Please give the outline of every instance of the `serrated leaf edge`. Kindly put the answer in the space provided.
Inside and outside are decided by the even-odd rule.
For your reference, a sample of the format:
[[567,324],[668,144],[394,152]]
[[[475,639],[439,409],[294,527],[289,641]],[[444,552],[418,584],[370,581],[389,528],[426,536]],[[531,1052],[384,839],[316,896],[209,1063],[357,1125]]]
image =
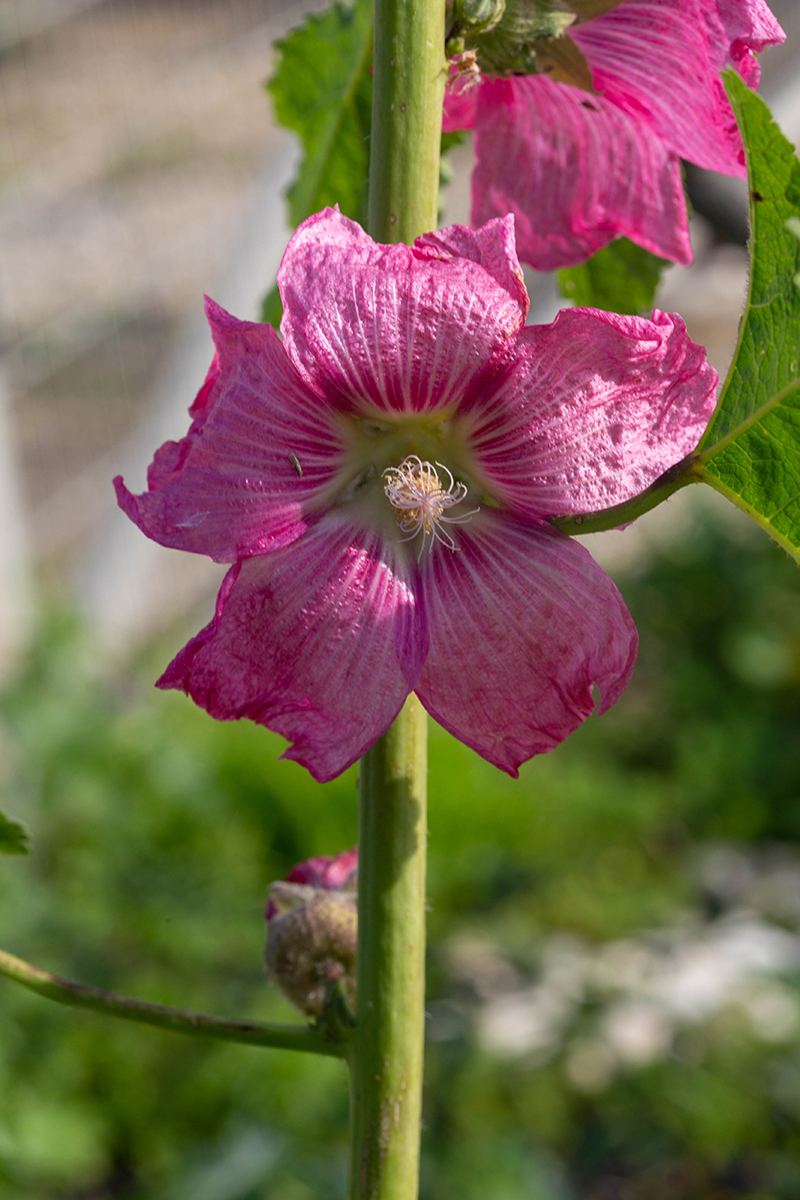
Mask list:
[[[320,181],[328,167],[344,115],[352,103],[356,88],[372,49],[373,37],[373,22],[370,21],[363,52],[351,76],[350,82],[343,93],[338,115],[333,125],[323,153],[322,159],[310,192],[315,195],[318,190]],[[304,164],[308,157],[302,134],[294,130],[304,147],[305,157],[293,182],[287,190],[287,196],[291,196],[300,181]],[[272,94],[272,86],[279,74],[280,66],[266,85]],[[345,5],[337,4],[333,7],[342,12],[349,11]],[[318,21],[323,14],[312,14],[310,21]],[[277,48],[282,50],[287,37],[283,42],[276,43]]]
[[800,546],[794,544],[783,534],[778,531],[770,522],[772,518],[760,513],[744,500],[741,496],[725,485],[719,477],[708,471],[702,465],[697,468],[699,477],[702,481],[713,488],[750,517],[757,524],[766,531],[773,540],[779,545],[796,561],[800,564]]
[[701,464],[709,461],[759,421],[774,408],[781,404],[787,397],[800,388],[800,376],[796,376],[786,385],[755,411],[747,419],[707,450],[700,454]]
[[[753,232],[753,242],[750,254],[751,266],[748,276],[746,299],[740,322],[734,353],[713,414],[697,448],[705,461],[709,459],[736,436],[745,431],[754,420],[758,419],[755,414],[734,431],[727,435],[707,451],[703,450],[710,437],[735,374],[747,329],[747,318],[752,308],[760,307],[753,303],[754,273],[752,269],[752,260],[755,254],[755,237]],[[740,128],[743,124],[743,110],[735,89],[740,85],[747,87],[734,69],[730,68],[722,73],[725,89]],[[751,231],[755,231],[755,203],[753,197],[753,181],[749,156],[747,162],[748,204]],[[761,417],[779,402],[786,389],[782,389],[758,410]],[[790,392],[800,381],[799,377],[795,382],[787,386]],[[778,129],[776,122],[771,117],[773,125]]]

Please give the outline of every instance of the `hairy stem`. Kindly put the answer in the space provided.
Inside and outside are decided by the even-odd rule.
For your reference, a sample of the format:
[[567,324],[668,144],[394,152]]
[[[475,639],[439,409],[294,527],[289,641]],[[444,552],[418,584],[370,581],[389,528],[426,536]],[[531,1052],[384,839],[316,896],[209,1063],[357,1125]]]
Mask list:
[[358,1009],[356,1030],[350,1045],[351,1083],[351,1159],[350,1200],[414,1200],[418,1193],[418,1179],[424,1030],[427,717],[417,698],[412,694],[394,725],[362,759],[359,791],[359,878]]
[[379,243],[413,242],[414,238],[437,227],[439,166],[444,89],[448,69],[444,53],[445,1],[441,0],[375,0],[373,101],[370,160],[369,232]]
[[698,454],[693,454],[671,467],[660,476],[643,492],[629,500],[596,512],[550,518],[551,524],[569,535],[594,533],[617,528],[634,520],[666,500],[683,487],[704,480],[700,470],[700,460]]
[[89,1009],[107,1015],[152,1025],[175,1032],[266,1047],[297,1050],[338,1057],[347,1057],[346,1038],[333,1035],[327,1028],[275,1025],[259,1022],[223,1018],[141,1001],[66,980],[37,968],[0,949],[0,974],[52,1000],[69,1006]]
[[[351,1073],[350,1200],[415,1200],[418,1194],[424,1014],[427,716],[412,694],[393,726],[362,760],[360,773],[359,858],[358,1011],[349,1054]],[[416,237],[435,228],[437,223],[442,108],[447,71],[444,54],[445,0],[375,0],[374,64],[370,167],[369,232],[378,242],[411,244]]]

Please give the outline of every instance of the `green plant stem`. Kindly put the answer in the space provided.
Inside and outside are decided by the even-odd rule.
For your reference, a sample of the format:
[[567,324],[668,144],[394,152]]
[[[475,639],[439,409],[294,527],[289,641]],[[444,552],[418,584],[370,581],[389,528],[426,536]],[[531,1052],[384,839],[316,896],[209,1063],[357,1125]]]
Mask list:
[[427,717],[419,701],[412,694],[393,726],[362,759],[359,784],[359,878],[358,1009],[356,1030],[350,1045],[351,1087],[351,1155],[350,1200],[414,1200],[418,1193],[419,1152],[424,1030]]
[[369,232],[378,242],[413,242],[414,238],[437,227],[439,166],[444,89],[448,69],[444,54],[445,0],[376,0],[375,12],[372,119],[370,157]]
[[346,1038],[333,1036],[326,1028],[274,1025],[260,1022],[229,1019],[141,1001],[70,981],[44,971],[0,950],[0,974],[47,998],[69,1006],[88,1009],[107,1015],[152,1025],[175,1032],[265,1047],[296,1050],[338,1057],[347,1057]]
[[[418,1194],[424,1014],[427,716],[412,694],[392,727],[362,759],[359,788],[359,864],[358,1013],[350,1047],[351,1089],[350,1200],[415,1200]],[[447,66],[444,55],[445,0],[375,0],[373,99],[370,162],[369,232],[378,242],[410,242],[437,225],[441,120]]]
[[620,527],[632,521],[658,505],[682,488],[690,484],[703,481],[700,457],[695,453],[670,468],[660,476],[643,492],[629,500],[608,508],[594,512],[550,518],[550,523],[569,535],[594,533]]

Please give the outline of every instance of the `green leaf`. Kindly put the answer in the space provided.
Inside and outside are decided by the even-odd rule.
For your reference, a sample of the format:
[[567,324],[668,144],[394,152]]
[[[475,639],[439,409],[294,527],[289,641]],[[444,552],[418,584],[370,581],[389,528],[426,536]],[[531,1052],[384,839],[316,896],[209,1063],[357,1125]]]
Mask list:
[[795,233],[800,212],[800,164],[793,148],[773,121],[766,105],[732,72],[727,73],[726,85],[742,134],[748,161],[751,232],[751,266],[749,292],[734,358],[712,421],[701,443],[702,454],[695,473],[743,509],[795,557],[800,559],[800,289],[800,241]]
[[662,272],[670,263],[625,238],[619,238],[600,250],[586,262],[576,267],[562,269],[557,272],[558,281],[564,296],[580,306],[594,307],[619,313],[638,314],[651,310]]
[[325,206],[338,203],[343,213],[366,224],[372,84],[370,72],[372,40],[372,6],[369,0],[356,0],[352,7],[336,2],[332,8],[313,16],[276,45],[281,57],[277,71],[268,84],[279,121],[299,135],[305,151],[299,174],[287,193],[292,224],[296,225]]
[[11,855],[22,855],[30,853],[29,842],[29,836],[25,828],[20,824],[9,819],[0,812],[0,853]]
[[266,296],[262,299],[260,318],[262,322],[272,325],[276,330],[280,330],[280,324],[283,314],[283,306],[277,283]]

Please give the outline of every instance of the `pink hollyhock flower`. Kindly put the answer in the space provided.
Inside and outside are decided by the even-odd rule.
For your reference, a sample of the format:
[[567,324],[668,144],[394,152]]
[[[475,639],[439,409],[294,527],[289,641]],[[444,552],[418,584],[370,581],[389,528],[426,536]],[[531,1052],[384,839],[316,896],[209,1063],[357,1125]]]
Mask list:
[[358,866],[358,848],[357,846],[333,856],[323,855],[313,857],[296,865],[286,877],[286,882],[300,884],[330,890],[341,889],[354,875]]
[[591,713],[596,684],[604,711],[621,695],[634,665],[637,632],[618,592],[582,546],[550,526],[548,517],[607,507],[638,493],[695,447],[713,409],[716,375],[678,317],[655,313],[652,321],[577,308],[561,312],[551,326],[524,326],[528,305],[509,217],[474,231],[456,226],[423,236],[412,247],[379,245],[336,210],[324,210],[298,227],[278,272],[284,311],[280,338],[270,326],[239,321],[208,301],[216,356],[192,409],[193,424],[182,442],[162,445],[149,469],[149,491],[134,497],[117,478],[119,504],[147,535],[167,546],[198,552],[233,564],[220,589],[214,619],[176,656],[157,686],[182,689],[217,719],[250,717],[293,742],[286,753],[320,780],[331,779],[360,757],[391,724],[412,689],[435,719],[494,764],[514,775],[522,762],[557,745]]
[[785,37],[763,0],[623,0],[616,8],[568,28],[567,34],[585,56],[596,94],[542,75],[486,78],[463,85],[456,79],[445,101],[444,130],[474,128],[475,168],[472,183],[473,224],[510,212],[515,215],[519,256],[537,269],[552,270],[581,262],[622,234],[650,251],[683,264],[692,260],[679,158],[728,175],[746,176],[742,145],[719,72],[733,64],[748,84],[756,87],[760,69],[753,53]]

